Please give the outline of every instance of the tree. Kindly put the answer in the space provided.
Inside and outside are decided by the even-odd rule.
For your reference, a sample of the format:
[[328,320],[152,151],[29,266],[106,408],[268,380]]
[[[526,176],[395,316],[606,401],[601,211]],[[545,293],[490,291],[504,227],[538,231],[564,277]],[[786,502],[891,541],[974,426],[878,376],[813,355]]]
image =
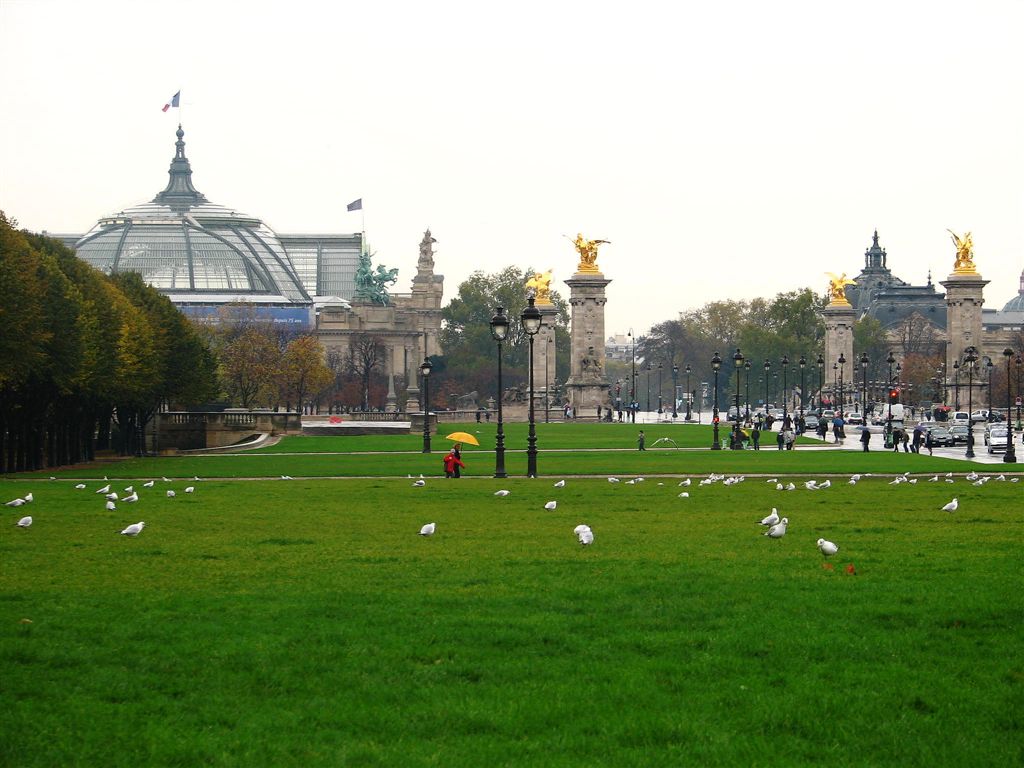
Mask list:
[[302,412],[307,396],[318,394],[329,385],[332,379],[331,370],[326,366],[324,349],[315,335],[310,334],[297,337],[288,344],[282,357],[280,373],[283,394],[286,402],[295,402],[298,412]]
[[362,404],[362,410],[369,411],[371,377],[376,370],[383,365],[385,349],[379,340],[374,336],[366,334],[358,334],[351,337],[348,351],[347,366],[350,373],[358,379],[361,384]]
[[280,353],[273,339],[258,329],[250,327],[224,346],[221,352],[221,372],[224,386],[229,395],[241,403],[242,407],[249,409],[262,396],[269,395],[271,385],[280,368]]
[[913,312],[904,320],[892,329],[891,333],[904,357],[915,354],[929,356],[941,353],[943,346],[941,339],[941,334],[934,324],[918,312]]

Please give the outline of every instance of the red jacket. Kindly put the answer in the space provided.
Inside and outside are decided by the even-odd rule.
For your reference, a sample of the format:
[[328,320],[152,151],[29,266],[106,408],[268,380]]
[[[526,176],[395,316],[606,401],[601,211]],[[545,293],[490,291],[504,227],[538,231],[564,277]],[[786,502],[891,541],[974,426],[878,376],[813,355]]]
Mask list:
[[454,472],[456,464],[457,465],[464,468],[465,464],[453,454],[449,453],[444,458],[444,466],[446,472]]

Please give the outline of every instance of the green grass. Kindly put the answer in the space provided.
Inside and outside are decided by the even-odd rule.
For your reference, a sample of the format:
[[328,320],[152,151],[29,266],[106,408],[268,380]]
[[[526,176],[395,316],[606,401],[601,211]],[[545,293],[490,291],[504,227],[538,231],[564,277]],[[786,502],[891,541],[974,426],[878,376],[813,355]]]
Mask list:
[[[395,480],[200,482],[194,495],[179,494],[185,483],[159,484],[138,503],[107,513],[99,496],[62,482],[0,482],[0,498],[35,491],[35,504],[0,515],[0,764],[21,766],[372,765],[422,766],[829,765],[965,766],[1021,764],[1024,759],[1020,483],[893,485],[877,478],[818,492],[779,492],[761,481],[688,489],[692,498],[678,499],[675,482],[612,485],[603,480],[572,480],[560,491],[544,479],[429,481],[424,489]],[[792,521],[785,539],[768,540],[755,523],[775,505]],[[834,571],[824,570],[814,542],[821,535],[841,544]],[[584,520],[596,531],[594,547],[579,548],[570,531]],[[137,540],[116,533],[141,518],[148,526]],[[10,524],[28,509],[37,522],[26,531]],[[938,509],[956,493],[962,504],[956,515]],[[415,535],[428,520],[439,523],[436,537]],[[499,486],[513,490],[505,500],[491,496]],[[555,513],[541,509],[549,498],[560,501]]]

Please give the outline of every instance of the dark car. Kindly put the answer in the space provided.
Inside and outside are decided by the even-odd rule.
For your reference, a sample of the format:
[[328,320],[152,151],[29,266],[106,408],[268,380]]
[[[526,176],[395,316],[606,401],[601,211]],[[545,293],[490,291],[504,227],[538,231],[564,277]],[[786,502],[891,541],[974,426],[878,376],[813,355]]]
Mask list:
[[968,440],[968,435],[969,427],[965,425],[952,425],[949,429],[955,444],[961,444],[966,445]]
[[953,447],[956,443],[954,437],[950,430],[940,426],[936,426],[929,430],[933,447]]

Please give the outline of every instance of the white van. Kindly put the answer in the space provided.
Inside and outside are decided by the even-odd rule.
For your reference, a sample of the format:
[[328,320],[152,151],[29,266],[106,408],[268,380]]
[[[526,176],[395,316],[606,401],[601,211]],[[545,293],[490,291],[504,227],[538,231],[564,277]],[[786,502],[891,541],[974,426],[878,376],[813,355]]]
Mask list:
[[968,426],[971,424],[971,420],[969,412],[965,411],[952,411],[949,416],[949,425],[959,425]]

